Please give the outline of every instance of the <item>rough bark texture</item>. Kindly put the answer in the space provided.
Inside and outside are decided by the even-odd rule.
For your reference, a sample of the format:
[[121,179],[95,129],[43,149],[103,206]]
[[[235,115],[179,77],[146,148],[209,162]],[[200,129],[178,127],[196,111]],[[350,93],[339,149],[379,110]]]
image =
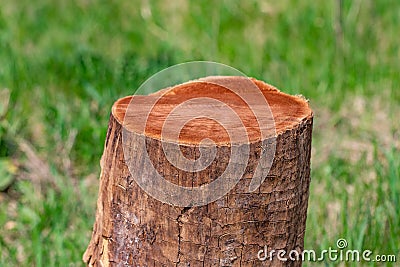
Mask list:
[[[134,181],[124,160],[121,119],[114,108],[110,117],[104,152],[101,162],[101,175],[96,217],[91,241],[82,259],[90,266],[300,266],[302,261],[279,261],[275,255],[272,260],[260,261],[257,257],[258,252],[267,245],[268,251],[282,249],[288,252],[295,250],[301,252],[303,248],[310,180],[310,160],[312,125],[312,113],[304,99],[286,95],[267,85],[257,81],[258,86],[269,89],[274,96],[283,100],[270,103],[277,127],[276,151],[273,163],[267,178],[257,191],[249,193],[248,189],[260,152],[260,140],[250,142],[250,156],[245,174],[236,186],[226,195],[218,200],[204,206],[182,208],[163,203],[146,194]],[[162,156],[161,140],[153,137],[146,137],[148,155],[157,155],[157,170],[171,181],[181,185],[199,186],[221,173],[229,160],[229,145],[219,145],[216,160],[206,170],[192,174],[192,180],[188,182],[184,173],[173,166]],[[181,148],[188,157],[196,157],[197,146],[181,145]],[[296,106],[285,106],[288,100],[297,102],[303,112],[296,111]]]

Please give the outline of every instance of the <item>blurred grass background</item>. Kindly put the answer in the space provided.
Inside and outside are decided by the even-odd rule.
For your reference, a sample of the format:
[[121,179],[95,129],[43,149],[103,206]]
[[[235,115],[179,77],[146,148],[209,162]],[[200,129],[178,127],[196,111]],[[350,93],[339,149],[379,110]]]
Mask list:
[[[291,94],[302,94],[308,98],[315,112],[312,166],[312,181],[305,244],[305,248],[320,250],[335,246],[337,238],[346,238],[351,249],[370,249],[376,254],[395,254],[400,262],[400,183],[399,179],[400,159],[400,37],[400,2],[392,0],[266,1],[102,1],[82,0],[74,1],[26,0],[12,1],[0,0],[0,266],[82,266],[81,257],[89,241],[94,220],[101,157],[111,105],[120,97],[131,94],[146,78],[170,65],[195,60],[212,60],[230,65],[253,77],[264,80]],[[312,264],[325,266],[339,264],[326,261]]]

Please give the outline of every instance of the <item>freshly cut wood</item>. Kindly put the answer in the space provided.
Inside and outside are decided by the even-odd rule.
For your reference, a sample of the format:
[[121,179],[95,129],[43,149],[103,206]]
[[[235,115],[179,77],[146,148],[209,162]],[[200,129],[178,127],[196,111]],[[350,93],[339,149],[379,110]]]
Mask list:
[[[100,184],[95,222],[91,240],[82,260],[89,266],[301,266],[301,260],[289,260],[289,252],[294,257],[303,250],[310,180],[310,159],[313,115],[305,98],[285,94],[263,82],[251,79],[268,103],[272,116],[262,112],[265,107],[248,104],[258,101],[260,96],[251,93],[246,77],[209,77],[168,88],[147,96],[129,96],[116,101],[112,109],[101,164]],[[196,194],[198,188],[205,188],[226,172],[237,173],[240,177],[227,187],[223,186],[216,191],[201,191],[198,196],[205,199],[190,198],[190,194],[175,195],[154,184],[151,192],[146,191],[145,183],[153,183],[148,168],[143,165],[143,155],[147,155],[158,174],[171,184],[178,186]],[[177,166],[165,152],[170,144],[177,146],[186,159],[180,158],[178,162],[187,160],[192,163],[202,156],[202,145],[213,147],[214,158],[197,172]],[[257,171],[258,166],[268,140],[273,140],[273,146],[266,146],[274,153],[270,164],[263,165],[269,172]],[[245,159],[245,164],[230,164],[235,147],[248,146],[248,157],[238,155],[235,161]],[[285,250],[288,261],[282,261],[272,252],[272,259],[265,256],[273,250]],[[132,101],[136,103],[134,114],[127,111]],[[145,140],[146,145],[142,147],[136,144]],[[184,112],[176,113],[177,107],[181,107]],[[219,196],[219,190],[225,190],[226,194]],[[180,104],[187,103],[186,109]],[[235,119],[241,122],[237,126]]]

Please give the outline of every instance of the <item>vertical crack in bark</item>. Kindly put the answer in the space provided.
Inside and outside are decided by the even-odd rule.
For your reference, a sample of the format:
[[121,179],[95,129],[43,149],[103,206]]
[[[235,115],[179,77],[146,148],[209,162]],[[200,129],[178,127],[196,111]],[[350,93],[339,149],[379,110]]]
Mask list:
[[180,262],[181,252],[181,233],[182,227],[183,221],[182,223],[182,218],[185,213],[191,209],[191,207],[184,207],[181,211],[181,212],[178,216],[176,220],[178,224],[178,250],[176,266],[178,266]]

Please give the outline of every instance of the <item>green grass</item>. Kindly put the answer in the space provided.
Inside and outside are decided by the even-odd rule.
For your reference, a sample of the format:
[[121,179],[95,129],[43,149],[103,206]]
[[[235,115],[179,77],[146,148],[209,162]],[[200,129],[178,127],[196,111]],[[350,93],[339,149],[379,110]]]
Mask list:
[[[400,2],[385,0],[378,1],[366,0],[344,1],[340,18],[337,1],[221,1],[217,3],[210,1],[194,2],[178,1],[168,4],[161,1],[128,1],[124,3],[97,1],[10,1],[0,0],[0,197],[0,266],[82,266],[81,257],[90,237],[94,216],[98,185],[99,165],[111,105],[118,98],[130,94],[151,75],[173,64],[194,60],[210,60],[228,64],[251,76],[264,80],[291,94],[301,94],[309,98],[315,114],[312,167],[312,179],[305,246],[319,250],[335,245],[337,238],[346,238],[351,249],[371,249],[376,254],[396,254],[400,261],[400,184],[399,180],[400,126],[400,40],[398,36],[400,21]],[[10,92],[10,101],[6,106],[7,92]],[[326,262],[309,265],[330,265]]]

